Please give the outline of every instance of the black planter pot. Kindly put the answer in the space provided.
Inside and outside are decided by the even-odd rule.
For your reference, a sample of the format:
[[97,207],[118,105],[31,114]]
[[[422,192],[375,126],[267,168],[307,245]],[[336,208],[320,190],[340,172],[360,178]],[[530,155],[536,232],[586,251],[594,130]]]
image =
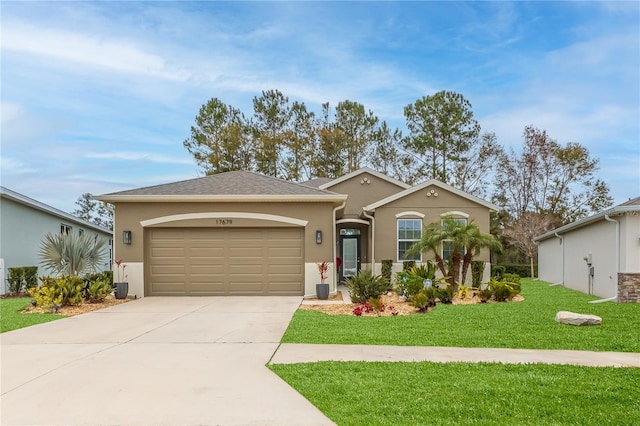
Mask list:
[[328,299],[329,293],[329,284],[316,284],[316,294],[318,299],[324,300]]
[[124,299],[127,297],[128,293],[128,282],[117,282],[116,284],[115,282],[116,290],[115,295],[116,299]]

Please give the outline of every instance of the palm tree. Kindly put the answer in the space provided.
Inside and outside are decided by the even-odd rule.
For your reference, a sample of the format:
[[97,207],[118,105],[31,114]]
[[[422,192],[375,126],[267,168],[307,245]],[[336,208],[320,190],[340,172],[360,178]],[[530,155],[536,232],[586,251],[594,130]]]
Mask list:
[[88,234],[72,233],[64,233],[56,234],[48,233],[42,242],[39,254],[41,259],[41,263],[47,268],[57,274],[73,276],[79,275],[85,272],[95,272],[102,262],[105,255],[104,247],[105,240]]
[[[435,222],[428,225],[424,228],[421,240],[412,245],[407,252],[408,256],[430,251],[434,254],[436,263],[440,271],[456,289],[458,282],[465,282],[468,270],[474,256],[479,254],[481,248],[500,250],[501,246],[499,242],[493,235],[481,232],[478,226],[472,221],[463,224],[450,217],[446,217],[440,222]],[[446,262],[441,255],[442,244],[446,241],[452,245],[452,251]]]

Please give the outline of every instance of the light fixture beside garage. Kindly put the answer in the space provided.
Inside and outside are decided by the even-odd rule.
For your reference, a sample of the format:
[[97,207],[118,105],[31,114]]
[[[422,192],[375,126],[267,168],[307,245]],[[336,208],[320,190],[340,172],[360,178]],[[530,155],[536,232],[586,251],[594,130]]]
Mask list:
[[321,244],[322,242],[322,231],[320,230],[316,230],[316,242],[317,244]]
[[126,230],[124,231],[123,232],[123,243],[130,246],[132,238],[132,234],[130,230]]

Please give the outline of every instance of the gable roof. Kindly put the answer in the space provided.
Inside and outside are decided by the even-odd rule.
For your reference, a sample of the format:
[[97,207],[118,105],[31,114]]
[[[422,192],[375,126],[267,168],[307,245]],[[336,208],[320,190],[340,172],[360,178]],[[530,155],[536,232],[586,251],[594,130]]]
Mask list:
[[176,182],[134,189],[101,195],[95,198],[102,201],[115,202],[141,202],[174,201],[178,202],[191,201],[216,201],[220,202],[229,201],[267,201],[271,202],[286,201],[342,201],[346,196],[300,184],[248,171],[231,171],[229,172]]
[[38,210],[61,219],[70,223],[74,223],[93,230],[111,235],[114,233],[110,230],[99,226],[58,209],[4,187],[0,186],[0,197],[8,199],[36,210]]
[[464,198],[488,208],[490,211],[498,211],[500,208],[496,205],[466,192],[457,189],[436,179],[430,179],[430,180],[404,190],[379,201],[371,204],[363,208],[364,211],[372,211],[379,207],[383,206],[397,200],[433,185]]
[[317,178],[311,179],[307,181],[301,182],[300,183],[300,184],[316,188],[319,188],[320,186],[332,181],[332,179],[330,178],[323,177],[319,177]]
[[410,185],[376,171],[367,167],[363,167],[355,171],[342,176],[319,186],[320,189],[327,189],[340,183],[355,177],[361,174],[366,173],[370,174],[400,187],[405,189],[410,188]]
[[606,215],[607,216],[621,215],[627,212],[640,212],[640,197],[636,197],[620,204],[598,213],[552,230],[533,239],[535,241],[541,241],[572,230],[578,228],[585,226],[597,221],[604,220]]

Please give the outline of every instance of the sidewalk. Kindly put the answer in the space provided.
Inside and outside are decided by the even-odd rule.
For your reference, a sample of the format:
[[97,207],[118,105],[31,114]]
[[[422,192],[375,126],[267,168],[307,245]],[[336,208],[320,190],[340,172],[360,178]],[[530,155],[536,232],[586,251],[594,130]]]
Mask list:
[[604,352],[565,350],[501,349],[497,348],[426,347],[402,346],[364,345],[291,344],[286,343],[279,346],[270,363],[277,364],[303,363],[325,361],[365,361],[410,362],[430,361],[435,362],[490,362],[516,364],[528,363],[567,364],[585,366],[640,367],[640,353]]

